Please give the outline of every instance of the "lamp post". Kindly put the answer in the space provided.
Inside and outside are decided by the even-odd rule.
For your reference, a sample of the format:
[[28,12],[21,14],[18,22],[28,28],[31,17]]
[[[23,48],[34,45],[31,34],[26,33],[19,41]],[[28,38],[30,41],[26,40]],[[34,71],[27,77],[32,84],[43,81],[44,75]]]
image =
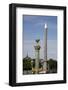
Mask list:
[[44,57],[43,68],[43,72],[46,73],[47,73],[47,31],[48,29],[47,24],[45,24],[44,29]]

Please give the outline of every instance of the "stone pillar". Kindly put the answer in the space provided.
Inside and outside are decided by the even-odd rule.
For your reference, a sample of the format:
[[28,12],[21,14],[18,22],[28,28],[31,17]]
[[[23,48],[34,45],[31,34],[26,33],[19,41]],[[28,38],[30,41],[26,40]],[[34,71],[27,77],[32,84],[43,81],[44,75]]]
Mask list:
[[39,41],[41,40],[37,39],[39,40],[36,40],[36,46],[34,46],[35,48],[35,73],[38,74],[39,72],[39,61],[40,57],[39,59],[40,53],[40,48]]
[[47,24],[45,24],[44,35],[44,56],[43,69],[44,73],[47,73],[47,31],[48,27],[47,29]]

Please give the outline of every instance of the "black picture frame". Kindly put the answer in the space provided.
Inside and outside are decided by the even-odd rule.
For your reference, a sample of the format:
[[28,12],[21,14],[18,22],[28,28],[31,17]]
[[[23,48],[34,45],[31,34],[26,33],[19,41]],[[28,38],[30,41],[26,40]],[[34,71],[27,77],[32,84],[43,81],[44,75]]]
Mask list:
[[[9,7],[9,85],[12,86],[21,86],[34,85],[38,85],[49,84],[53,84],[66,83],[66,7],[64,6],[57,6],[43,5],[39,5],[25,4],[10,4]],[[37,82],[33,82],[21,83],[16,83],[16,10],[17,6],[19,9],[20,7],[23,8],[30,8],[45,9],[50,9],[59,10],[63,10],[64,14],[63,12],[64,18],[63,16],[64,20],[64,29],[63,27],[64,33],[63,32],[64,38],[63,40],[64,44],[63,42],[64,48],[63,46],[64,53],[63,51],[64,55],[63,58],[64,62],[62,63],[64,64],[63,67],[64,65],[63,70],[64,70],[63,75],[63,80],[51,81],[43,81],[39,82],[41,81]]]

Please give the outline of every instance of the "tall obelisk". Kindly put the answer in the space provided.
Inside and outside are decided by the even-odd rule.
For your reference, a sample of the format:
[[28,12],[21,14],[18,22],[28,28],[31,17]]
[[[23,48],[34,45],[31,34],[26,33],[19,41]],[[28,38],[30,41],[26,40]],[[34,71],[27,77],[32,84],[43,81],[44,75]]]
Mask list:
[[47,31],[48,29],[47,24],[45,24],[44,29],[44,57],[43,68],[43,72],[46,73],[47,73]]

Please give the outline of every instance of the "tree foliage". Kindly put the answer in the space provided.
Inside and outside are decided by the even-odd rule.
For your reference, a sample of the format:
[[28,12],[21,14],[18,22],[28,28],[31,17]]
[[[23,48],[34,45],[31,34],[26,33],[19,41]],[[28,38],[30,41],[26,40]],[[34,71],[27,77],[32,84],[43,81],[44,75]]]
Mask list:
[[25,57],[23,60],[23,70],[31,70],[32,69],[31,60],[30,58],[26,59]]
[[57,61],[52,59],[49,59],[48,61],[49,69],[53,71],[55,70],[56,73],[57,71]]

